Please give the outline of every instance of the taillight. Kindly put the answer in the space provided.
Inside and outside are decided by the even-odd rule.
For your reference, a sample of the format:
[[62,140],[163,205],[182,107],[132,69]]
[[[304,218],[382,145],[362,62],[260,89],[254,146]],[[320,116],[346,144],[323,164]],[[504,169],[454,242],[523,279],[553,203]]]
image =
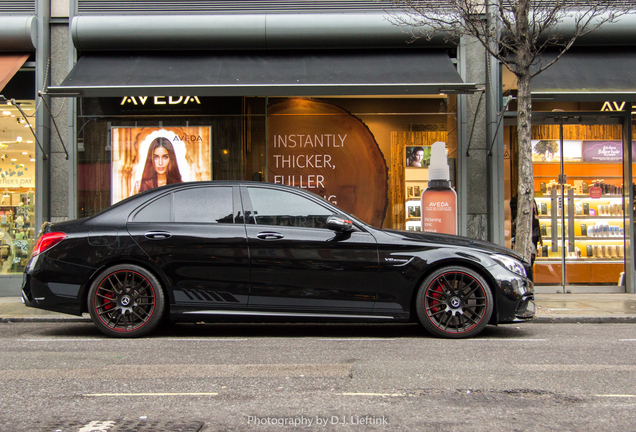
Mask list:
[[33,250],[31,257],[34,257],[48,250],[66,238],[67,234],[60,232],[51,232],[43,235],[39,237]]

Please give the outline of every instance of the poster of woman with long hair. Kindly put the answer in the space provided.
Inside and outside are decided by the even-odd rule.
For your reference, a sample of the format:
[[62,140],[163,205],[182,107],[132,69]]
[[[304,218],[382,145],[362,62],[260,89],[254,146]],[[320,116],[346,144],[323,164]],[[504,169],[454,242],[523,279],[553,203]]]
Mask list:
[[211,128],[207,126],[197,126],[193,127],[112,127],[112,174],[111,205],[134,194],[165,185],[190,181],[211,180]]

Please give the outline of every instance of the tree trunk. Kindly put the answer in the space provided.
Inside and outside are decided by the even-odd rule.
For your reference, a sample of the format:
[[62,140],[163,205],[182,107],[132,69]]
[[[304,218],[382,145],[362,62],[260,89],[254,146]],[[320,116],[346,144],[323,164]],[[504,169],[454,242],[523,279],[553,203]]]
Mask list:
[[518,185],[516,231],[515,249],[519,252],[529,261],[533,250],[532,237],[532,226],[534,191],[534,180],[532,158],[531,129],[531,115],[532,111],[531,94],[531,75],[528,67],[517,72],[518,88],[518,105],[517,109],[518,123]]

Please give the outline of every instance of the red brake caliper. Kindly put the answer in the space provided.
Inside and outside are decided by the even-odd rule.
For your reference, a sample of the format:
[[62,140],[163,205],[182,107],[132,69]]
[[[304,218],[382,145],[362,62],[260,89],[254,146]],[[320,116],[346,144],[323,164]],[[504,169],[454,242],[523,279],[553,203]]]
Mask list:
[[[106,300],[106,304],[104,306],[104,310],[109,310],[115,307],[115,303],[109,300]],[[114,294],[107,292],[103,295],[106,297],[110,299],[115,299],[115,298]]]
[[435,299],[437,300],[437,303],[431,309],[431,313],[434,314],[438,312],[441,308],[440,309],[442,294],[443,292],[441,284],[438,282],[436,287],[430,295]]

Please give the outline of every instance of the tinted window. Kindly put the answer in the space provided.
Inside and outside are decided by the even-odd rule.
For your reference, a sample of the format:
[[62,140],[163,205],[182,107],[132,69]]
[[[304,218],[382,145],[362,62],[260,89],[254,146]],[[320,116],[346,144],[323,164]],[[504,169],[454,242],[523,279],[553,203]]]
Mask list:
[[152,202],[137,213],[134,218],[134,222],[170,222],[171,214],[171,195],[166,195],[159,199]]
[[174,222],[220,223],[234,223],[233,216],[232,187],[197,187],[191,189],[181,190],[174,193],[173,201],[174,209]]
[[256,224],[263,225],[272,225],[316,228],[326,228],[326,219],[334,213],[328,209],[304,197],[288,192],[262,188],[248,188],[252,209],[256,220]]

